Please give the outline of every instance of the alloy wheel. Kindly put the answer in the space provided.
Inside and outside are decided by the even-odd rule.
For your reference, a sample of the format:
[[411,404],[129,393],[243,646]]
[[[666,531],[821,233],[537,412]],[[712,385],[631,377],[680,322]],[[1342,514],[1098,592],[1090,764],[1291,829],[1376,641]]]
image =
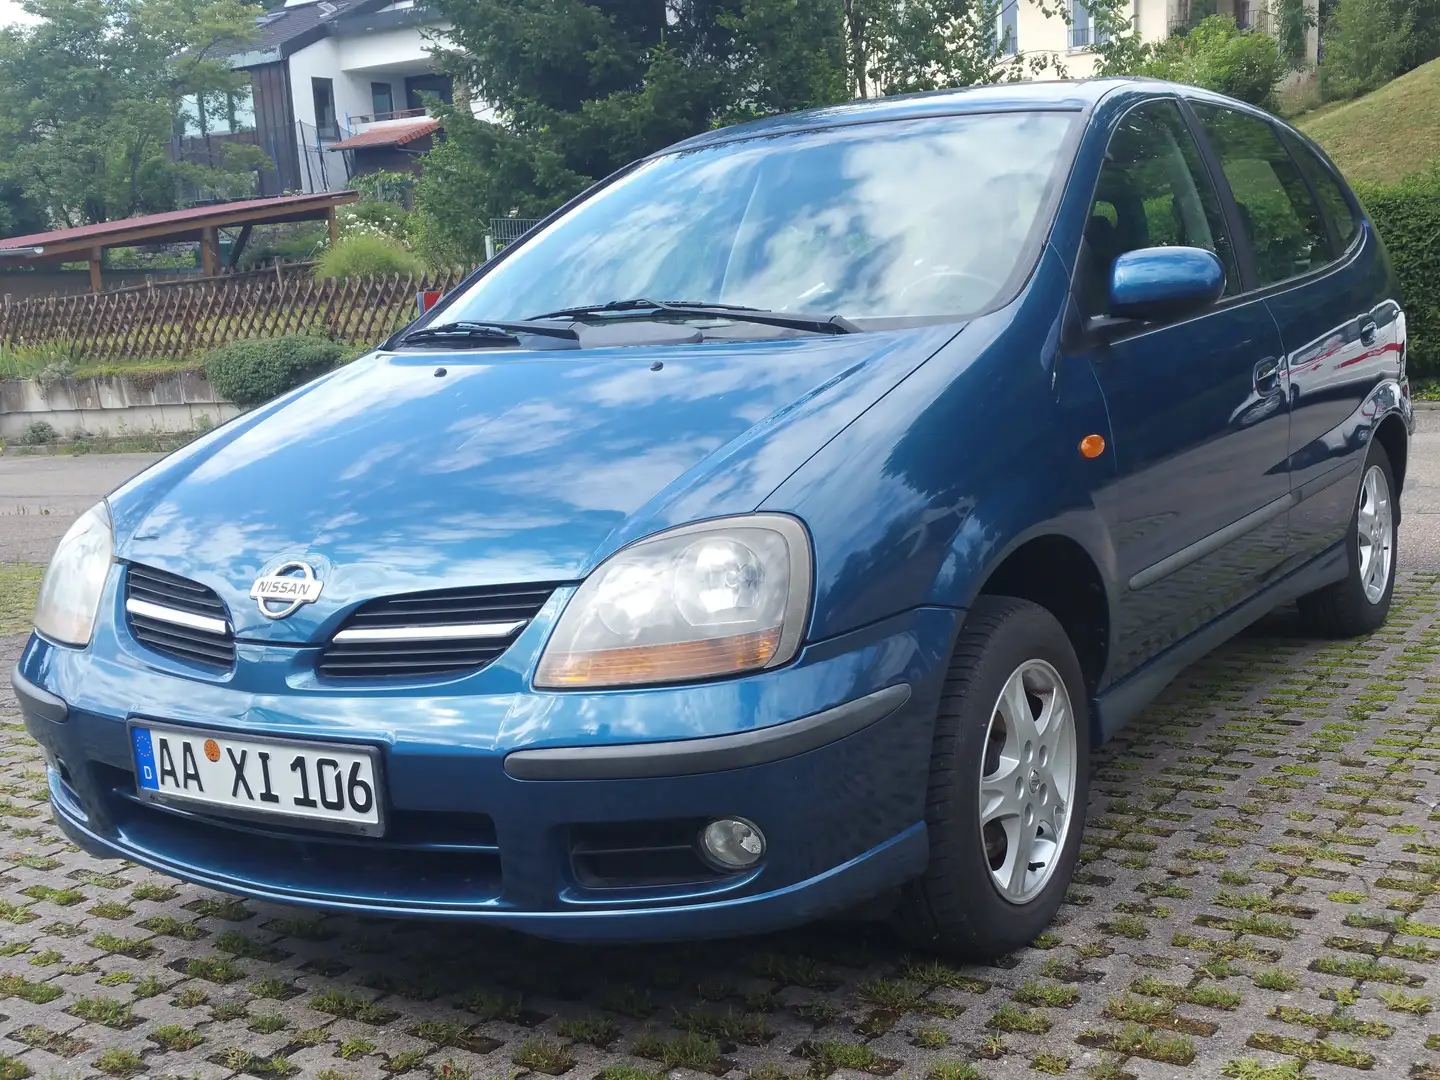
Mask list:
[[1372,604],[1379,603],[1386,591],[1389,579],[1394,547],[1393,519],[1389,488],[1385,475],[1379,466],[1372,465],[1366,472],[1361,488],[1357,522],[1358,558],[1360,580],[1367,600]]
[[985,852],[995,886],[1005,899],[1016,904],[1028,903],[1044,889],[1060,859],[1075,810],[1073,804],[1077,767],[1074,711],[1065,684],[1054,667],[1042,660],[1030,660],[1018,667],[1008,679],[994,707],[986,739],[979,788],[979,818]]

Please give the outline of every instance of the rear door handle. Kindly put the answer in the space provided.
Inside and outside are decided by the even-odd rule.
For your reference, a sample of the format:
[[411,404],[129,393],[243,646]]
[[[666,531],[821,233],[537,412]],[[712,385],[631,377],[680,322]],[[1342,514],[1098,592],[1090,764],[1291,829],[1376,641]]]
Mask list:
[[1254,387],[1257,392],[1266,393],[1276,388],[1279,380],[1280,363],[1278,359],[1272,358],[1266,358],[1255,365],[1254,372]]
[[1378,331],[1377,324],[1372,320],[1362,324],[1360,328],[1359,335],[1361,343],[1367,347],[1371,346],[1375,343]]

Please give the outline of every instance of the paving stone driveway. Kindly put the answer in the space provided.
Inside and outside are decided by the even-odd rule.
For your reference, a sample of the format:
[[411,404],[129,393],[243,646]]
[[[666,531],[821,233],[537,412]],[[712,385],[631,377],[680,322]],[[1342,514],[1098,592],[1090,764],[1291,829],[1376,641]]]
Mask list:
[[[1353,1077],[1440,1078],[1440,1025],[1434,1010],[1440,953],[1440,573],[1404,576],[1388,630],[1362,642],[1324,643],[1303,639],[1292,618],[1280,614],[1195,667],[1097,759],[1082,871],[1053,929],[997,967],[959,969],[901,951],[876,929],[843,924],[755,940],[653,948],[587,950],[457,927],[315,915],[180,884],[129,864],[96,862],[67,844],[48,817],[39,755],[22,728],[6,681],[0,705],[0,1079],[139,1075],[377,1080],[389,1074],[452,1080],[533,1074],[618,1080],[691,1073],[741,1077],[900,1075],[952,1080],[968,1077]],[[0,639],[6,672],[23,640]]]

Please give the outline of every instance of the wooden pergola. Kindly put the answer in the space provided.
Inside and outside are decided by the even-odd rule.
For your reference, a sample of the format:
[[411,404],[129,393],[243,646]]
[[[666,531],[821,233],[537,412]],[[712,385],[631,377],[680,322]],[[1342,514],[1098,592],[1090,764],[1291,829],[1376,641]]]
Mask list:
[[197,242],[200,246],[202,272],[208,277],[219,275],[223,269],[218,235],[221,229],[238,228],[240,232],[230,253],[228,268],[233,270],[255,226],[321,220],[328,221],[332,242],[337,236],[336,208],[359,199],[355,191],[339,191],[252,200],[205,206],[11,238],[0,239],[0,259],[7,265],[35,265],[83,261],[89,263],[92,292],[102,291],[101,274],[102,253],[104,249],[149,244]]

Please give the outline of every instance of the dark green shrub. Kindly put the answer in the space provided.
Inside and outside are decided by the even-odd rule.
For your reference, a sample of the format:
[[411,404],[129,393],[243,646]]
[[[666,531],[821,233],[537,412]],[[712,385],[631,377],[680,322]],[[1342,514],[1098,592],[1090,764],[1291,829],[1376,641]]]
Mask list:
[[1171,37],[1155,45],[1148,60],[1141,67],[1138,74],[1199,86],[1267,108],[1275,106],[1275,87],[1288,68],[1288,62],[1281,56],[1274,37],[1263,31],[1240,30],[1230,15],[1211,15],[1182,36]]
[[1322,93],[1327,100],[1351,98],[1375,89],[1404,72],[1404,56],[1413,35],[1412,15],[1397,0],[1338,0],[1328,17],[1325,27],[1325,55],[1320,70]]
[[1400,283],[1409,341],[1409,371],[1413,377],[1440,378],[1440,172],[1394,185],[1369,185],[1361,187],[1358,192],[1389,253]]
[[204,361],[205,375],[219,394],[241,408],[252,407],[298,386],[347,359],[352,351],[343,345],[321,338],[306,336],[291,336],[277,338],[238,341],[209,352]]

